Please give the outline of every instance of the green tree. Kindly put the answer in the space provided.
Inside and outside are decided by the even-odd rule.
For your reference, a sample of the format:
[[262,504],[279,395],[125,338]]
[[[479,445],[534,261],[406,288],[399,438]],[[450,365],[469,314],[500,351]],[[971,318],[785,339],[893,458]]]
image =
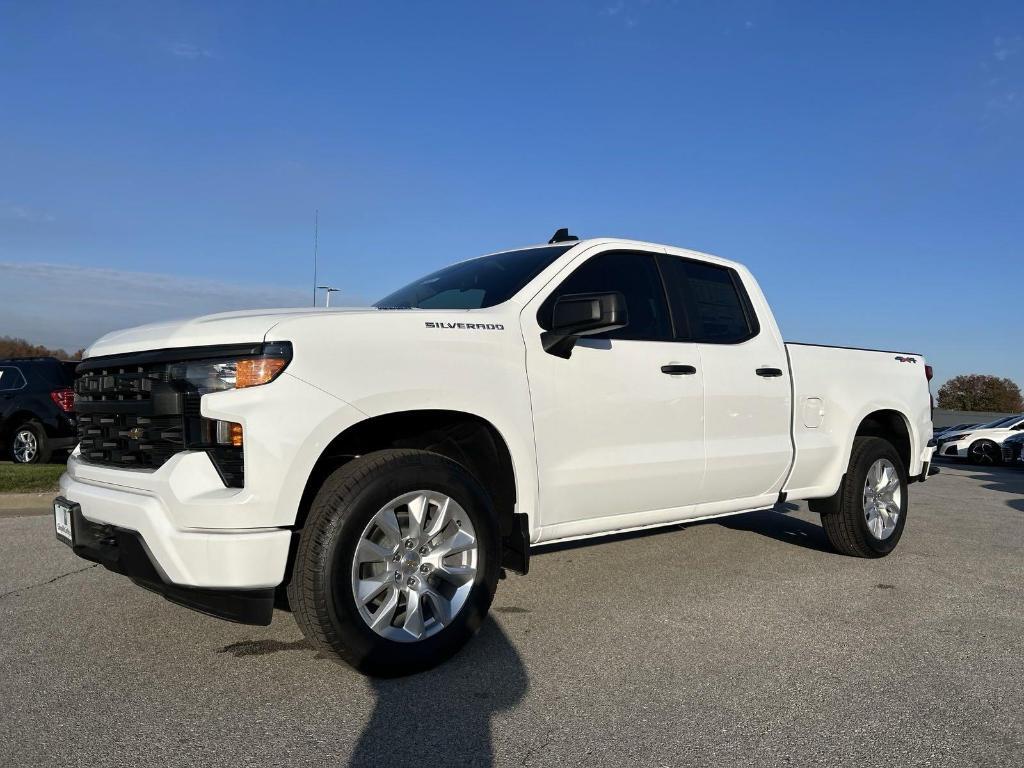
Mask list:
[[980,374],[959,375],[944,383],[938,393],[938,407],[953,410],[976,411],[1016,412],[1024,411],[1024,403],[1019,386],[1010,379]]

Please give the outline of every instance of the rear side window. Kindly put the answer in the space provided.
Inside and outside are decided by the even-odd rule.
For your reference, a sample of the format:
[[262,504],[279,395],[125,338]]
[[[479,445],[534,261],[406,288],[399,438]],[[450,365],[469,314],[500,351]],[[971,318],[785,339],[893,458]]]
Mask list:
[[[737,273],[731,268],[670,256],[664,256],[659,259],[681,336],[686,336],[693,341],[703,343],[734,344],[747,340],[757,335],[759,327],[748,297]],[[685,318],[689,328],[688,334],[684,334],[680,318]]]
[[25,378],[21,372],[17,367],[9,366],[0,366],[0,392],[17,390],[23,388],[26,384]]
[[550,329],[554,304],[560,296],[573,294],[616,291],[622,293],[626,301],[628,320],[626,327],[589,337],[628,340],[672,341],[672,328],[665,293],[653,254],[626,252],[607,252],[592,257],[571,273],[545,301],[538,312],[538,323],[546,329]]

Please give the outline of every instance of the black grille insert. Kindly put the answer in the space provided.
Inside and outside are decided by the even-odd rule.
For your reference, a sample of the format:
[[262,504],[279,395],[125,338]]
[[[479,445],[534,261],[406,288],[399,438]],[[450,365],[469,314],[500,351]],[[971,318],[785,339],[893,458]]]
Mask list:
[[75,388],[81,458],[91,463],[125,467],[157,468],[187,445],[183,417],[186,400],[196,399],[176,390],[168,380],[166,364],[159,363],[146,366],[124,366],[110,369],[98,368],[82,372],[75,381]]
[[181,418],[177,416],[144,416],[127,413],[104,413],[100,414],[80,414],[78,423],[82,458],[89,462],[122,466],[159,467],[175,453],[184,449],[185,443]]

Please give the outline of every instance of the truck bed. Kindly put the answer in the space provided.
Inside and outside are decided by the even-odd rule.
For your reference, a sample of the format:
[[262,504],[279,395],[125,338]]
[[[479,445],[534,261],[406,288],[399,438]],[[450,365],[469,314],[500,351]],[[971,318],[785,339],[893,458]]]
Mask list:
[[786,349],[792,375],[794,463],[784,489],[790,496],[810,498],[831,496],[837,490],[848,463],[854,435],[861,422],[872,414],[879,414],[879,418],[899,418],[907,432],[906,458],[908,474],[913,478],[923,471],[922,453],[931,435],[931,403],[923,356],[914,353],[786,342]]

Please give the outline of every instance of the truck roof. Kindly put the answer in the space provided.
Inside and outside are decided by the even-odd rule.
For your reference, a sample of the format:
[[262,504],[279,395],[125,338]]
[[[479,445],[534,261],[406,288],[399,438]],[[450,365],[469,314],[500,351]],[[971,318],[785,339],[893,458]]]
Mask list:
[[668,249],[670,253],[687,256],[720,264],[724,266],[734,267],[743,266],[738,262],[734,261],[712,254],[685,247],[626,238],[610,237],[594,237],[574,241],[555,243],[539,243],[494,251],[486,255],[530,248],[541,248],[553,245],[565,246],[569,245],[574,249],[580,247],[587,248],[599,245],[616,245],[625,248],[656,249]]

